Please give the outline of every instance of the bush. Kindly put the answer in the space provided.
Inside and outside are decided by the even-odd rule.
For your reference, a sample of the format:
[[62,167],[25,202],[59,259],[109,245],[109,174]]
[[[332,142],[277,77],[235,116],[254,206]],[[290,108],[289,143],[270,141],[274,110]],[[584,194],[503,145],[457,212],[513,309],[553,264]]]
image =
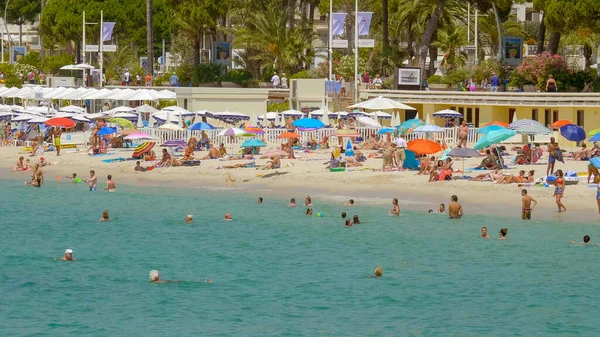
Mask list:
[[432,75],[434,76],[430,76],[427,80],[427,84],[444,84],[444,82],[442,76],[436,75]]
[[17,87],[21,88],[22,86],[22,82],[21,78],[18,76],[18,72],[16,69],[15,64],[11,64],[5,63],[4,64],[0,64],[0,72],[4,74],[4,83],[6,87]]
[[284,111],[290,109],[289,101],[286,101],[282,103],[278,102],[269,102],[267,105],[267,111],[270,112],[279,112]]
[[222,77],[221,81],[229,81],[241,86],[245,88],[250,87],[252,84],[252,78],[253,80],[252,74],[244,70],[235,69],[230,71]]
[[463,68],[461,68],[449,72],[443,77],[443,81],[445,84],[454,85],[460,82],[463,82],[472,76],[471,71],[467,69]]
[[36,68],[37,69],[41,68],[42,64],[41,55],[37,52],[29,52],[17,62],[20,64],[27,64],[32,66]]
[[488,84],[493,75],[491,74],[496,73],[499,78],[502,79],[506,77],[505,65],[496,60],[488,59],[490,60],[481,61],[476,67],[474,71],[474,75],[477,82],[481,82],[484,78],[488,80]]
[[192,82],[194,85],[204,83],[208,83],[219,82],[221,78],[224,68],[221,64],[213,62],[214,63],[207,63],[199,65],[195,70],[193,75]]
[[569,78],[572,72],[568,65],[566,60],[562,56],[554,55],[545,52],[530,58],[525,58],[522,64],[517,67],[511,74],[511,79],[516,83],[521,83],[524,85],[536,85],[540,90],[545,91],[545,85],[548,75],[552,74],[556,81],[560,92],[569,88]]
[[66,65],[73,64],[76,62],[73,56],[67,53],[62,53],[55,55],[49,55],[45,57],[42,63],[41,68],[44,73],[50,74],[54,74],[58,72],[60,68]]
[[311,78],[308,70],[304,70],[292,75],[290,79],[309,79]]

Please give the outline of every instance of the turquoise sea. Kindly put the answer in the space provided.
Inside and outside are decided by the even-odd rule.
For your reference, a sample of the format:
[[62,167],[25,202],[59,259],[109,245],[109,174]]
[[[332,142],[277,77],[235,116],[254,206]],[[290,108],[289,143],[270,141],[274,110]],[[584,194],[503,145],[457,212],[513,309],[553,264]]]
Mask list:
[[[238,190],[229,191],[121,186],[117,193],[89,192],[83,184],[49,182],[41,189],[24,187],[21,181],[0,180],[0,330],[2,336],[476,336],[599,336],[600,298],[599,267],[600,246],[569,245],[569,240],[579,240],[588,233],[595,244],[600,238],[599,224],[550,222],[538,220],[526,223],[514,218],[490,218],[472,214],[454,222],[441,215],[405,212],[399,219],[386,215],[392,205],[365,206],[357,196],[357,206],[352,208],[313,199],[315,214],[322,211],[324,218],[304,216],[305,207],[287,208],[288,199],[265,195],[264,205],[256,204],[256,195]],[[364,224],[345,229],[339,214],[343,211],[359,215]],[[181,283],[149,284],[148,272],[158,268],[163,279],[185,281]],[[59,261],[66,248],[74,249],[75,262]],[[481,224],[486,224],[493,239],[478,239]],[[509,227],[508,241],[496,240],[498,229]],[[111,222],[98,222],[104,208],[110,210]],[[383,278],[371,278],[375,266],[383,266]],[[183,219],[188,212],[194,214],[194,224],[186,224]],[[221,221],[225,212],[233,213],[234,221]],[[305,195],[292,195],[300,202]],[[212,284],[203,283],[205,277],[213,280]]]

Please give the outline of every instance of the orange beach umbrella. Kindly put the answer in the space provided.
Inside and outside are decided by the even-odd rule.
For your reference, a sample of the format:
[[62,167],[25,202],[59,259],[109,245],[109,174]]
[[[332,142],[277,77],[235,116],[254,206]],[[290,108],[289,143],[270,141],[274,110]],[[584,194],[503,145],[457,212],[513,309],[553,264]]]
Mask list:
[[574,123],[568,120],[557,120],[556,122],[552,123],[550,127],[553,128],[561,128],[563,126],[571,124],[575,124]]
[[302,137],[298,134],[293,132],[286,132],[276,137],[282,139],[288,139],[298,138]]
[[508,128],[509,124],[504,122],[494,121],[495,122],[490,122],[485,124],[484,126],[494,125],[501,126],[507,128]]
[[442,151],[442,147],[439,143],[426,139],[417,139],[407,143],[409,150],[417,154],[433,154]]

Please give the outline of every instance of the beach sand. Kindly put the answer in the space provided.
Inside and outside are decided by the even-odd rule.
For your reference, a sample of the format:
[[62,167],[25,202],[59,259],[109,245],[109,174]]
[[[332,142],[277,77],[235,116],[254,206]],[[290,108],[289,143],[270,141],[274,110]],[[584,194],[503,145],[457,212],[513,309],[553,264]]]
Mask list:
[[[282,168],[275,170],[258,170],[254,168],[218,169],[219,166],[245,163],[249,160],[204,160],[198,167],[173,167],[156,169],[149,172],[134,172],[135,161],[104,163],[103,159],[131,157],[132,149],[111,149],[110,155],[91,157],[84,150],[63,149],[59,157],[53,152],[48,152],[43,155],[52,165],[44,168],[46,180],[67,176],[76,173],[83,179],[88,178],[90,169],[94,169],[99,177],[98,189],[104,188],[107,174],[112,174],[117,184],[146,186],[153,185],[195,188],[242,189],[245,193],[278,195],[287,198],[294,197],[300,202],[306,194],[342,203],[352,197],[358,202],[391,205],[390,199],[397,196],[401,201],[401,208],[425,212],[429,209],[436,209],[440,203],[448,204],[451,196],[456,194],[467,213],[488,213],[510,217],[520,218],[521,196],[518,184],[500,185],[488,182],[474,182],[461,180],[427,183],[428,177],[416,175],[415,171],[385,172],[371,170],[381,168],[382,160],[369,158],[363,167],[349,169],[345,172],[330,172],[322,166],[331,157],[328,150],[318,150],[311,153],[296,153],[303,158],[294,160],[282,159]],[[529,194],[538,200],[539,204],[534,212],[534,218],[546,218],[565,221],[599,221],[595,186],[589,188],[586,177],[580,177],[579,185],[566,187],[564,202],[569,211],[565,214],[558,214],[553,194],[553,187],[528,187]],[[0,166],[5,173],[2,177],[29,180],[30,172],[9,172],[22,152],[19,147],[0,147]],[[546,153],[539,164],[514,167],[503,172],[517,174],[519,170],[536,170],[535,179],[545,176],[547,155]],[[570,170],[587,173],[587,162],[566,160],[565,164],[557,163],[554,169]],[[474,158],[465,160],[465,168],[477,165],[481,159]],[[454,165],[454,169],[462,169],[464,163],[458,159]],[[256,159],[257,166],[265,165],[268,159]],[[272,172],[286,173],[266,178],[261,177]],[[487,171],[473,171],[465,174],[473,176]],[[195,152],[196,158],[204,157],[207,152]],[[39,157],[32,157],[32,165],[39,161]],[[155,153],[160,153],[161,148],[155,147]],[[145,167],[151,163],[141,162]],[[271,144],[267,148],[272,148],[277,145]],[[512,155],[504,158],[507,162]]]

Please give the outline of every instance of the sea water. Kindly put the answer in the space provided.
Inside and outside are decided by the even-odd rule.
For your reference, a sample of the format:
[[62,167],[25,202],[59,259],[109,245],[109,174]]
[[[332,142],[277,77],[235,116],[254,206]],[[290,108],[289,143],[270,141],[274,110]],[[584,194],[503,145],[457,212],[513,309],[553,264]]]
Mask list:
[[[593,336],[599,333],[600,302],[599,269],[600,247],[568,244],[570,239],[579,240],[588,233],[596,243],[600,237],[600,228],[595,224],[540,221],[523,222],[516,217],[496,218],[468,214],[461,220],[449,220],[443,215],[405,212],[398,218],[387,215],[392,205],[364,206],[357,195],[357,206],[346,207],[313,199],[315,216],[306,216],[304,207],[289,208],[287,199],[265,196],[264,205],[256,204],[256,196],[243,191],[213,191],[201,189],[119,186],[117,193],[89,192],[84,184],[48,182],[43,188],[26,187],[19,181],[0,180],[0,331],[3,336],[467,336]],[[339,213],[358,214],[364,223],[345,229]],[[148,282],[148,272],[158,268],[162,279],[185,281],[180,283],[155,284]],[[66,248],[74,249],[75,262],[59,261]],[[482,224],[488,227],[492,239],[478,239]],[[498,229],[509,228],[507,241],[496,240]],[[371,278],[376,265],[383,267],[384,277]],[[112,221],[98,222],[103,210],[109,210]],[[194,224],[185,224],[186,214],[194,214]],[[232,213],[234,221],[222,221],[224,213]],[[306,196],[287,191],[300,202]],[[204,283],[205,278],[213,279],[213,284]]]

